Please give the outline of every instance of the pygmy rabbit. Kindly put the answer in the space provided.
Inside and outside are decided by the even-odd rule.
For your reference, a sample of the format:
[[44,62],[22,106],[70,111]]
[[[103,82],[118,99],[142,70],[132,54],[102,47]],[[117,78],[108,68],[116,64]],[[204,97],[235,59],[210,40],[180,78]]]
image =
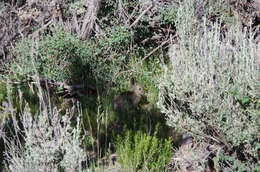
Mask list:
[[139,103],[144,92],[144,90],[142,86],[136,84],[134,79],[131,79],[131,85],[133,89],[132,91],[127,91],[123,92],[119,95],[116,95],[113,100],[113,104],[114,110],[119,111],[125,111],[127,107],[132,108],[136,107]]

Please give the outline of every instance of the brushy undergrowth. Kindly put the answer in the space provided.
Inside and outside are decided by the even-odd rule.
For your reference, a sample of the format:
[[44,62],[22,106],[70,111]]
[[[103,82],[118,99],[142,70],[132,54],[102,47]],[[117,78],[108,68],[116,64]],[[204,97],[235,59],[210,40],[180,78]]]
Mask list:
[[[9,121],[8,127],[14,127],[21,139],[17,135],[5,137],[7,168],[11,171],[51,171],[80,171],[86,159],[86,152],[94,156],[88,160],[95,163],[113,148],[116,137],[121,136],[116,143],[116,149],[121,165],[125,171],[163,171],[171,155],[171,142],[167,140],[169,128],[165,125],[164,114],[166,114],[169,126],[187,131],[197,139],[209,140],[225,146],[230,153],[214,159],[220,171],[230,165],[231,170],[243,170],[246,165],[251,165],[259,159],[259,110],[260,106],[259,63],[259,45],[254,43],[253,39],[256,35],[249,28],[243,28],[238,22],[238,16],[232,9],[227,0],[209,0],[141,1],[103,1],[92,33],[89,40],[79,40],[79,28],[72,28],[77,25],[81,26],[86,10],[86,2],[66,0],[60,2],[63,18],[58,27],[51,24],[39,32],[39,36],[35,39],[28,38],[20,40],[16,36],[13,43],[8,42],[8,46],[13,44],[16,49],[10,49],[10,57],[1,70],[0,93],[0,122]],[[140,85],[144,87],[144,94],[139,104],[125,113],[116,112],[112,106],[113,97],[127,91],[132,91],[128,82],[132,78],[136,79]],[[57,96],[54,92],[63,88],[52,89],[53,85],[49,85],[51,101],[45,95],[37,96],[42,88],[36,84],[38,77],[63,85],[76,85],[89,84],[95,88],[91,91],[77,89],[70,100]],[[49,2],[36,1],[33,5],[19,10],[26,12],[30,8],[38,7]],[[238,165],[241,159],[230,157],[234,151],[249,161]],[[5,87],[6,81],[12,81],[14,93],[10,93]],[[30,27],[32,32],[48,21],[48,17],[45,21]],[[24,102],[20,104],[18,99],[10,100],[10,96],[16,97],[21,94]],[[88,138],[79,138],[83,131],[90,134]],[[18,28],[20,35],[30,35],[30,33],[20,33],[27,29]],[[78,103],[81,107],[80,111],[73,106]],[[75,121],[79,111],[82,118]],[[170,59],[165,55],[168,46]],[[17,125],[11,124],[16,122],[14,116],[18,116]],[[157,100],[161,113],[155,105]],[[160,78],[158,86],[156,86],[157,78]],[[125,135],[125,130],[131,130]],[[0,8],[0,14],[4,12]]]
[[[260,49],[258,44],[254,43],[253,34],[250,29],[246,30],[242,30],[239,24],[232,26],[225,34],[221,30],[221,25],[213,22],[209,28],[208,20],[205,19],[203,23],[197,26],[188,21],[192,19],[191,13],[186,14],[188,8],[192,13],[193,9],[190,0],[178,9],[176,22],[177,32],[179,36],[178,43],[173,45],[169,48],[170,64],[165,70],[164,76],[160,78],[158,86],[159,90],[159,100],[158,105],[163,113],[167,115],[168,124],[175,128],[183,129],[195,136],[206,139],[211,139],[217,142],[225,145],[231,149],[236,147],[240,147],[243,155],[248,156],[259,157],[258,153],[259,149],[259,128],[260,88],[259,55]],[[199,28],[200,32],[195,32]]]
[[118,29],[108,31],[109,37],[107,37],[98,41],[81,41],[77,36],[67,32],[61,28],[55,28],[53,35],[46,35],[41,38],[39,42],[32,39],[24,39],[17,43],[15,51],[16,60],[14,59],[8,69],[11,73],[10,77],[17,80],[27,79],[37,73],[44,77],[58,81],[62,81],[68,83],[83,83],[99,81],[99,83],[106,82],[111,82],[114,76],[120,69],[120,62],[125,59],[122,57],[104,57],[107,53],[111,56],[117,55],[117,50],[113,49],[105,50],[109,46],[115,46],[119,44],[123,44],[127,38],[126,30],[118,26]]
[[128,131],[124,137],[119,137],[116,143],[116,152],[118,156],[118,160],[125,172],[126,171],[163,171],[166,165],[169,161],[172,154],[172,143],[171,139],[158,139],[155,134],[151,136],[147,134],[140,131]]
[[[122,128],[137,129],[153,133],[155,129],[155,124],[162,123],[160,127],[165,127],[164,120],[153,119],[152,113],[140,106],[147,103],[146,99],[137,107],[126,114],[121,119],[122,114],[117,113],[112,109],[111,104],[114,94],[121,94],[119,92],[130,90],[128,80],[130,76],[137,79],[141,85],[153,90],[148,98],[154,103],[157,98],[157,92],[152,75],[159,72],[156,64],[151,65],[143,63],[140,63],[137,58],[127,58],[121,54],[125,45],[124,42],[128,35],[123,27],[118,27],[107,31],[112,34],[100,40],[96,41],[96,44],[90,45],[89,43],[80,41],[76,36],[61,30],[57,30],[51,35],[44,36],[40,41],[26,39],[16,45],[16,57],[10,65],[9,75],[5,75],[4,78],[12,81],[21,81],[19,85],[13,89],[26,88],[19,91],[23,94],[22,100],[28,101],[28,106],[35,103],[34,110],[28,108],[25,109],[17,103],[14,107],[22,111],[17,115],[22,117],[22,126],[25,126],[24,144],[18,146],[10,143],[11,147],[7,147],[6,152],[18,152],[6,158],[8,169],[15,171],[19,169],[36,169],[45,170],[52,169],[60,171],[75,170],[81,169],[81,164],[76,163],[87,161],[86,152],[96,153],[95,157],[91,157],[89,161],[94,164],[105,154],[110,144],[114,144],[115,138],[123,133]],[[103,96],[97,95],[82,95],[77,99],[81,104],[81,115],[82,131],[86,131],[90,134],[90,138],[78,138],[74,139],[74,133],[69,133],[75,130],[79,133],[79,128],[71,128],[76,121],[69,121],[68,116],[72,116],[74,120],[77,115],[72,102],[58,98],[57,102],[64,101],[63,103],[55,108],[51,108],[45,111],[41,111],[41,101],[46,101],[54,105],[58,103],[48,99],[45,95],[37,96],[38,92],[42,90],[41,86],[37,85],[38,75],[42,78],[46,78],[67,83],[77,84],[100,79],[97,84],[101,81],[121,83],[113,88],[118,92],[116,93],[113,90],[106,95],[107,92],[99,92]],[[154,169],[163,167],[160,163],[167,163],[158,160],[155,156],[154,159],[149,160],[149,165],[146,164],[144,168]],[[156,141],[155,146],[158,152],[161,147],[160,139],[153,136],[152,139]],[[132,69],[126,75],[117,71],[128,68]],[[77,154],[73,152],[74,146],[77,153],[82,154],[82,159],[78,160]],[[122,49],[106,49],[106,47],[121,46]],[[122,61],[126,62],[130,66],[122,66],[118,65]],[[159,153],[143,152],[141,156],[145,156],[146,153],[155,155]],[[66,161],[73,157],[72,165]],[[63,134],[67,138],[60,138],[59,133]],[[74,145],[74,140],[82,145]],[[141,159],[137,164],[141,164],[145,161]],[[151,105],[150,111],[155,111]],[[156,110],[155,115],[161,115]],[[112,56],[105,57],[108,53]],[[33,75],[33,81],[29,80]],[[163,131],[158,132],[162,136]],[[62,121],[64,117],[67,121]],[[7,140],[5,144],[10,144]],[[120,87],[126,87],[121,90]],[[83,148],[86,150],[82,153]],[[132,143],[137,145],[140,143]]]
[[[221,153],[217,155],[219,156],[214,157],[213,160],[216,165],[214,167],[216,171],[222,171],[220,170],[227,171],[236,171],[240,172],[249,171],[258,172],[260,169],[260,164],[258,163],[254,164],[250,164],[247,162],[242,162],[239,160],[231,156],[226,155],[222,153]],[[226,165],[226,163],[229,163],[229,166]]]

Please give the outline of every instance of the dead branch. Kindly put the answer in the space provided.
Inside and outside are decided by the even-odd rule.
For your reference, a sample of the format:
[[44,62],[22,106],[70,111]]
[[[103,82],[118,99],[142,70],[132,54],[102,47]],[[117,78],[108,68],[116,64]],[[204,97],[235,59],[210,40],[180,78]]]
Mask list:
[[151,5],[145,9],[138,17],[130,26],[130,28],[131,28],[136,25],[139,21],[146,13],[147,12],[152,8],[152,5]]
[[163,42],[162,41],[161,45],[160,45],[147,54],[140,62],[142,62],[143,61],[149,57],[159,49],[163,47],[165,44],[169,42],[169,40],[167,40]]
[[42,77],[33,76],[28,78],[30,79],[26,82],[37,83],[37,81],[40,83],[41,87],[45,88],[46,86],[48,90],[49,90],[53,88],[58,88],[61,90],[57,92],[58,97],[59,96],[65,97],[70,97],[76,94],[80,91],[85,90],[84,92],[95,93],[97,92],[96,87],[90,84],[76,84],[70,85],[63,82],[55,81],[55,80],[43,77]]
[[101,3],[102,0],[88,0],[87,3],[87,11],[84,17],[84,20],[81,29],[81,34],[80,36],[82,40],[85,40],[89,38],[92,31],[94,27],[96,21],[97,15],[99,11]]

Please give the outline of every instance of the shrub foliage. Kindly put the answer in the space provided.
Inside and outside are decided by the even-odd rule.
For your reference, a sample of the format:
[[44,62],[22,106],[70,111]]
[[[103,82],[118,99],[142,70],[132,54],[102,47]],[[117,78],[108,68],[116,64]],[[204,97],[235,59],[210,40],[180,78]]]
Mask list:
[[257,157],[257,147],[256,145],[259,140],[259,135],[257,134],[259,130],[259,94],[260,90],[259,83],[259,68],[258,64],[259,57],[256,52],[259,52],[259,46],[253,42],[252,33],[248,36],[247,32],[235,27],[231,28],[228,32],[223,35],[218,24],[213,24],[213,28],[208,28],[205,23],[201,27],[204,29],[203,33],[184,34],[179,40],[179,45],[173,44],[169,50],[169,54],[171,61],[170,65],[165,71],[164,77],[161,78],[159,84],[159,100],[158,104],[162,112],[166,114],[168,118],[168,124],[173,127],[184,129],[195,135],[204,136],[206,135],[213,140],[228,146],[231,144],[233,147],[240,146],[244,147],[246,152]]
[[80,135],[80,130],[79,119],[76,127],[72,128],[68,116],[60,117],[58,110],[54,108],[52,112],[43,111],[41,114],[34,119],[27,105],[21,114],[22,122],[22,129],[18,124],[15,118],[11,119],[14,125],[15,131],[12,137],[16,139],[13,140],[7,135],[3,137],[5,141],[6,149],[6,167],[11,171],[19,171],[23,172],[34,171],[51,171],[61,171],[82,170],[83,168],[82,164],[86,161],[87,156],[81,146],[82,142],[82,139]]
[[160,139],[155,136],[151,136],[141,132],[141,131],[134,132],[128,131],[124,137],[118,138],[116,145],[116,151],[119,157],[119,161],[122,165],[125,171],[134,171],[138,170],[143,171],[162,171],[168,162],[172,153],[171,152],[171,139]]

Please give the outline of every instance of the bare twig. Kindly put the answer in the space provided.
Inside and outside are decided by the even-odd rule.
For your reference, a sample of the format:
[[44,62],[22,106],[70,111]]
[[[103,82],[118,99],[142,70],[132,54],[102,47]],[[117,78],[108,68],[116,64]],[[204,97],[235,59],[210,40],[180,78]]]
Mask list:
[[151,5],[145,9],[138,17],[130,26],[130,28],[131,28],[136,25],[139,21],[145,14],[146,13],[152,8],[152,5]]
[[161,43],[161,45],[160,45],[147,54],[140,62],[142,62],[143,61],[149,57],[159,49],[165,45],[165,44],[169,42],[169,39]]
[[115,82],[116,78],[120,75],[126,73],[136,72],[134,70],[130,69],[131,70],[122,71],[118,73],[113,77],[112,82],[112,83]]
[[39,36],[39,32],[43,31],[45,29],[50,25],[52,24],[53,20],[50,20],[49,22],[44,25],[39,29],[32,33],[31,36],[33,38],[35,38]]
[[125,9],[124,9],[122,0],[118,0],[118,9],[120,18],[122,18],[124,23],[128,25],[128,21],[129,23],[128,18],[129,18],[128,14]]
[[139,6],[136,6],[133,10],[128,19],[128,24],[130,21],[134,16],[134,15],[136,12]]
[[80,34],[80,29],[77,18],[76,12],[73,12],[72,16],[73,14],[72,19],[73,17],[73,25],[75,26],[73,26],[75,29],[78,35]]

